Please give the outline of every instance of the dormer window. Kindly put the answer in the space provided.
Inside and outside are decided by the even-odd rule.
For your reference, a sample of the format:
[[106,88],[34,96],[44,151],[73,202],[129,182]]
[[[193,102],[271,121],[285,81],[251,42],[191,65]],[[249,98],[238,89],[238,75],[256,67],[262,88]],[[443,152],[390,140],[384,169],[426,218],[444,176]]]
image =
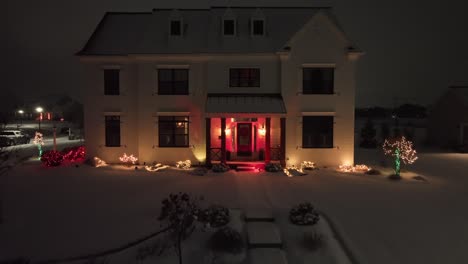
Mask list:
[[173,36],[181,36],[182,34],[182,21],[178,19],[179,20],[171,20],[170,23],[170,35]]
[[251,28],[251,32],[253,36],[263,36],[265,32],[265,28],[264,30],[265,25],[265,21],[262,19],[253,19],[252,22]]
[[223,35],[226,36],[234,36],[235,34],[235,20],[233,19],[224,19],[223,22]]

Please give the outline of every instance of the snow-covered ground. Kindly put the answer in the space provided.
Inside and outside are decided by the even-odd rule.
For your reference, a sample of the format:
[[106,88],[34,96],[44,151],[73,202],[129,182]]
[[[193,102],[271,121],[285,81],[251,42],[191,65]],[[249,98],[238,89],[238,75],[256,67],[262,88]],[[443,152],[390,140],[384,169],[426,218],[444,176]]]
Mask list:
[[[268,207],[276,211],[285,210],[302,201],[310,201],[330,216],[362,263],[468,263],[466,251],[468,247],[468,213],[466,203],[468,196],[468,154],[428,153],[420,155],[419,160],[408,169],[425,177],[429,182],[409,181],[391,181],[379,176],[342,174],[329,169],[312,170],[307,176],[289,178],[280,173],[253,173],[232,171],[222,174],[210,173],[204,176],[195,176],[179,170],[169,170],[151,173],[143,170],[120,170],[109,167],[93,168],[84,165],[77,167],[42,168],[37,161],[30,161],[18,166],[1,179],[4,208],[4,222],[0,227],[0,259],[21,256],[34,259],[59,258],[95,252],[124,244],[158,230],[159,225],[156,219],[159,213],[160,203],[170,192],[186,191],[196,195],[203,195],[207,200],[233,208]],[[375,150],[357,150],[356,163],[380,164],[380,154]]]

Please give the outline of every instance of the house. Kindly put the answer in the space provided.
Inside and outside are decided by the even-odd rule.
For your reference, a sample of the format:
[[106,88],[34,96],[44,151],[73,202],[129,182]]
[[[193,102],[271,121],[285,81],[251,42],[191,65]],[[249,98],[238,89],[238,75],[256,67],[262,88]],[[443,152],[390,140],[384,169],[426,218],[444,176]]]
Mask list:
[[428,136],[431,143],[444,147],[456,147],[463,146],[468,147],[468,86],[451,86],[435,103],[429,112],[428,119]]
[[168,163],[189,159],[194,164],[211,164],[215,162],[234,162],[238,161],[277,162],[290,165],[306,160],[322,165],[335,165],[354,162],[354,132],[355,80],[356,62],[362,53],[349,39],[328,7],[225,7],[213,6],[206,9],[156,9],[147,13],[106,13],[84,47],[77,55],[84,66],[87,78],[85,107],[85,133],[88,155],[97,156],[109,162],[118,162],[123,153],[137,155],[141,163],[163,162]]

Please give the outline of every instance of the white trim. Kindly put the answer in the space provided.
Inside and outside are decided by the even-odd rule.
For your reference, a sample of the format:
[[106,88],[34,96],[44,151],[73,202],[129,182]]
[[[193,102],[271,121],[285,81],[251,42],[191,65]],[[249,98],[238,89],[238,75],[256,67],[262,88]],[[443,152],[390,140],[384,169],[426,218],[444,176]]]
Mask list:
[[189,69],[190,67],[190,65],[186,64],[177,64],[179,65],[175,64],[171,65],[167,64],[168,65],[164,64],[160,64],[162,65],[157,65],[156,68],[159,69]]
[[336,68],[336,64],[334,63],[303,63],[302,66],[304,68]]
[[105,116],[121,116],[122,114],[122,112],[120,111],[104,111],[103,114]]
[[157,111],[156,116],[189,116],[190,114],[190,112],[158,112]]
[[122,69],[122,66],[121,65],[102,65],[101,68],[105,70],[108,69],[120,69],[118,70]]
[[315,112],[301,112],[301,115],[304,116],[335,116],[336,114],[336,112],[332,111],[317,112],[313,111]]

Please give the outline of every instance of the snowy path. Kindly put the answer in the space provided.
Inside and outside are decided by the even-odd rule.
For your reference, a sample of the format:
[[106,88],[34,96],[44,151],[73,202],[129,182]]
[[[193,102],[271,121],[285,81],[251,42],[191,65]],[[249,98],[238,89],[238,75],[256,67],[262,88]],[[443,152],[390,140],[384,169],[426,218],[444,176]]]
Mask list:
[[4,179],[5,193],[5,222],[0,228],[0,257],[28,256],[33,258],[62,257],[93,252],[122,244],[158,229],[157,217],[159,213],[160,202],[170,192],[187,191],[193,194],[205,196],[207,202],[214,202],[237,208],[260,207],[271,207],[275,210],[289,209],[291,205],[308,199],[334,219],[345,232],[362,263],[400,263],[468,263],[466,251],[468,247],[468,212],[466,204],[468,200],[468,154],[422,154],[413,169],[429,179],[430,183],[414,182],[394,182],[367,176],[342,175],[325,170],[314,171],[303,177],[288,178],[280,174],[233,172],[195,176],[174,170],[151,174],[145,171],[129,171],[107,168],[93,169],[89,167],[44,169],[31,162],[18,167]]

